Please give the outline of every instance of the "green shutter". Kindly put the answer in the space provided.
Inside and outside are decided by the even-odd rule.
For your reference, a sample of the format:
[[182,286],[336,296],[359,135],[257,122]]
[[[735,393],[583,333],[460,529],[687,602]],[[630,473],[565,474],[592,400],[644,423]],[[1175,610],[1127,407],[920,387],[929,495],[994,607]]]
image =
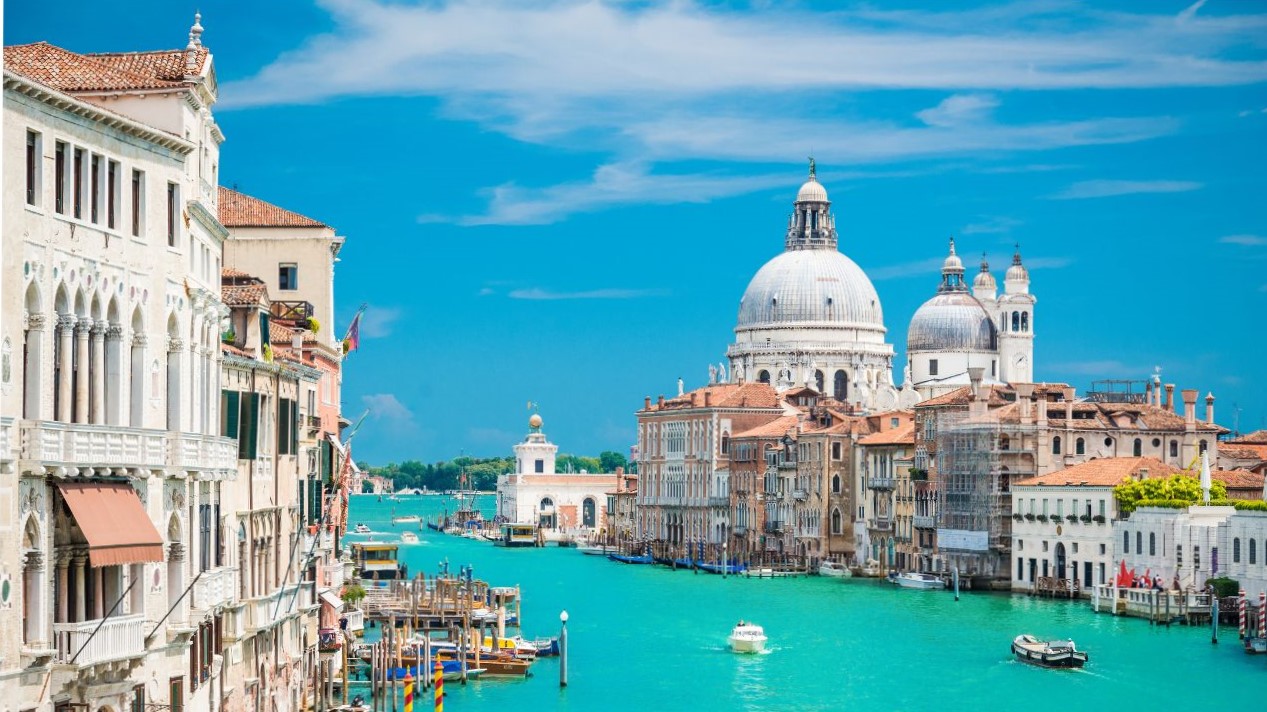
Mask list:
[[221,409],[221,428],[223,436],[237,439],[239,435],[240,411],[240,393],[232,390],[222,390]]
[[253,393],[247,393],[241,403],[241,431],[239,441],[239,459],[255,459],[257,454],[258,423],[259,417],[260,395]]
[[333,449],[328,439],[321,440],[321,469],[322,481],[328,483],[332,483],[332,451]]
[[291,433],[291,454],[298,454],[298,433],[301,426],[299,421],[298,400],[291,400],[290,435]]

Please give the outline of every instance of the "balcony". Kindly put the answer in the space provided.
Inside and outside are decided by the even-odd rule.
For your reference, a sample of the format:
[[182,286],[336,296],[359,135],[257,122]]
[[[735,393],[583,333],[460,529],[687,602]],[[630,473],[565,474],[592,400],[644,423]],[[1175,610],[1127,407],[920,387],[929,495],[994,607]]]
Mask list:
[[765,522],[764,531],[771,534],[781,534],[784,530],[784,523],[777,520],[773,520]]
[[893,527],[892,521],[888,519],[877,519],[870,522],[868,526],[870,530],[885,532],[892,531]]
[[309,431],[311,432],[320,431],[322,424],[322,420],[320,416],[314,415],[304,416],[304,421]]
[[144,640],[146,621],[143,615],[112,616],[103,623],[100,619],[71,623],[53,623],[56,654],[55,659],[57,663],[70,664],[73,658],[75,665],[83,667],[101,663],[143,656],[145,652]]
[[895,481],[893,477],[888,475],[881,476],[875,476],[868,478],[867,485],[869,489],[878,490],[893,490]]
[[170,434],[169,466],[178,470],[212,470],[225,475],[236,475],[238,451],[237,441],[231,438],[179,432]]
[[246,637],[246,608],[240,606],[227,612],[223,619],[224,621],[222,632],[223,637],[225,641],[230,643],[239,641]]
[[54,466],[109,463],[116,467],[137,467],[149,469],[163,469],[167,464],[167,431],[162,431],[119,426],[72,424],[42,420],[21,422],[22,459],[34,461],[46,466]]
[[289,616],[304,611],[313,604],[313,582],[303,582],[286,586],[269,595],[249,599],[244,602],[245,626],[247,635],[272,627]]
[[932,529],[936,528],[936,517],[925,515],[917,515],[912,518],[913,527],[917,528],[928,529]]
[[318,564],[317,571],[318,587],[325,589],[336,590],[341,589],[345,581],[344,574],[344,566],[339,561],[332,564]]
[[207,611],[226,604],[233,600],[237,587],[237,570],[233,567],[224,566],[204,571],[193,586],[191,604],[194,608]]
[[717,507],[728,508],[731,500],[727,497],[710,496],[708,499],[708,505],[711,507]]
[[[310,531],[304,533],[302,541],[303,553],[305,556],[311,553],[315,556],[320,554],[323,551],[331,551],[333,548],[334,536],[332,531],[326,530],[319,530],[314,532]],[[315,524],[311,529],[316,529]]]
[[315,312],[312,304],[306,301],[295,300],[291,301],[276,300],[271,302],[270,310],[272,318],[277,321],[282,321],[300,324],[307,329],[306,321],[314,316]]
[[735,536],[739,536],[741,537],[747,535],[748,531],[748,525],[736,525],[732,527],[732,532]]
[[12,448],[13,419],[9,418],[2,418],[0,421],[0,461],[9,461],[13,459],[14,455]]
[[794,499],[799,501],[803,501],[807,500],[809,495],[807,491],[802,489],[795,489],[792,493]]
[[359,609],[345,609],[343,616],[347,622],[347,631],[353,633],[363,631],[364,627],[364,612]]

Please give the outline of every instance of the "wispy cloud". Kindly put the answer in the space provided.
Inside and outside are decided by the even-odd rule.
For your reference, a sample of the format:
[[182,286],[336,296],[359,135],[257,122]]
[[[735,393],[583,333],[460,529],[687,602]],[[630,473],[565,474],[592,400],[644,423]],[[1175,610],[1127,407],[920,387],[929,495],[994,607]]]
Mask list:
[[508,296],[513,299],[530,300],[578,300],[601,299],[627,299],[664,296],[670,294],[668,289],[637,289],[607,288],[583,291],[563,292],[534,287],[509,291]]
[[[926,276],[932,279],[937,279],[940,274],[945,258],[944,254],[943,256],[866,269],[868,276],[874,281],[881,281],[920,276]],[[1066,257],[1023,257],[1023,264],[1029,271],[1065,268],[1073,263],[1073,259]]]
[[971,223],[963,227],[960,232],[965,235],[978,234],[1005,234],[1010,233],[1012,229],[1021,225],[1024,221],[1005,216],[981,216],[977,222]]
[[393,307],[378,307],[370,306],[363,314],[360,327],[360,335],[365,338],[384,338],[390,335],[394,324],[399,318],[401,314],[401,309]]
[[1190,181],[1158,180],[1135,181],[1127,180],[1090,180],[1074,183],[1064,190],[1046,197],[1055,200],[1087,199],[1139,194],[1188,192],[1203,188],[1203,183]]
[[1219,238],[1220,243],[1240,245],[1243,246],[1260,246],[1267,245],[1267,237],[1250,234],[1238,234],[1234,235],[1229,235]]
[[413,412],[398,399],[394,394],[388,393],[365,394],[360,399],[369,412],[369,416],[390,432],[399,434],[412,431],[416,428],[416,424]]

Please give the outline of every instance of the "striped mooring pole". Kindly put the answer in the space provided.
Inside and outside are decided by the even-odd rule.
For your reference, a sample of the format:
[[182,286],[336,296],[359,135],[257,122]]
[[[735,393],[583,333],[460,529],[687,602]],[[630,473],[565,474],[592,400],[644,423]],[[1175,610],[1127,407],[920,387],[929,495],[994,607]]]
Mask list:
[[1244,589],[1240,589],[1238,601],[1239,607],[1239,638],[1243,640],[1246,636],[1247,622],[1247,608],[1246,593]]
[[1267,637],[1267,591],[1260,591],[1259,598],[1258,630],[1257,636],[1261,638]]
[[413,712],[414,680],[407,667],[404,682],[404,705],[403,712]]
[[434,708],[435,712],[443,712],[443,699],[444,695],[443,688],[443,667],[440,661],[436,660],[434,667],[434,679],[433,683],[434,695]]

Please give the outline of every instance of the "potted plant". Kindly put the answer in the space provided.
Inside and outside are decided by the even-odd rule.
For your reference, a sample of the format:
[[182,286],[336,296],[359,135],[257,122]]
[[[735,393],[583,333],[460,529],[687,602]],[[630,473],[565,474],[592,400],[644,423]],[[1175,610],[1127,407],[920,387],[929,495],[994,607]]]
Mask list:
[[1094,521],[1099,524],[1104,524],[1106,520],[1104,515],[1095,515],[1093,518]]
[[1037,520],[1041,522],[1047,522],[1048,520],[1048,515],[1044,514],[1041,514],[1037,515]]
[[1092,520],[1092,516],[1088,514],[1083,514],[1085,515],[1081,515],[1080,520],[1084,523],[1090,523]]
[[319,332],[320,327],[320,323],[314,316],[308,316],[305,323],[307,329],[311,331],[314,335]]
[[1014,521],[1021,521],[1023,517],[1023,515],[1019,513],[1014,513],[1012,517]]
[[1078,520],[1078,516],[1075,514],[1070,514],[1066,516],[1067,521],[1071,523],[1076,523]]
[[1035,514],[1032,513],[1028,513],[1023,516],[1026,520],[1031,522],[1035,521]]

